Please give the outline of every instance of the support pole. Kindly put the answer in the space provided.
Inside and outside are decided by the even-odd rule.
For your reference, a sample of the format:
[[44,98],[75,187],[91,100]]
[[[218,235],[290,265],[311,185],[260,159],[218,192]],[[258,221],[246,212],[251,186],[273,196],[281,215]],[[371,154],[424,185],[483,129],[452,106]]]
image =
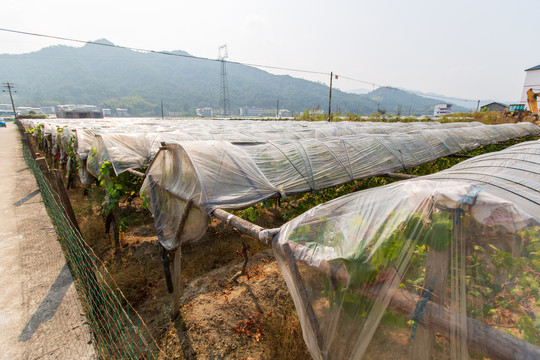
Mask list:
[[[429,249],[428,256],[425,267],[424,288],[422,292],[425,296],[429,296],[429,301],[443,305],[447,299],[447,285],[448,281],[451,252],[451,246],[447,245],[442,251],[438,251],[433,248]],[[427,360],[431,359],[436,335],[432,328],[425,327],[420,318],[417,322],[416,332],[412,337],[411,359]],[[452,211],[454,222],[456,216],[457,210]],[[450,333],[448,328],[446,338],[450,338]],[[457,232],[454,224],[453,235]],[[453,236],[453,240],[457,241],[457,237]]]
[[386,177],[393,178],[403,180],[409,179],[416,178],[419,176],[417,175],[408,174],[396,173],[389,173],[382,175]]
[[305,311],[310,329],[310,330],[315,336],[317,344],[321,353],[324,353],[324,347],[323,340],[319,323],[312,305],[310,301],[308,292],[304,285],[304,281],[296,263],[295,258],[288,243],[279,244],[275,242],[273,247],[283,258],[287,267],[288,267],[296,285],[298,286],[297,290],[302,302],[305,306]]
[[135,176],[140,178],[145,179],[146,175],[144,173],[137,171],[133,169],[128,169],[125,171]]
[[331,108],[332,92],[332,88],[333,72],[331,72],[330,74],[330,78],[329,95],[329,101],[328,116],[328,120],[326,121],[330,122],[331,120]]
[[181,303],[180,299],[182,295],[181,270],[181,245],[177,247],[177,248],[174,254],[173,261],[172,277],[173,285],[173,300],[172,317],[175,318],[179,315],[179,311]]
[[280,229],[266,229],[242,219],[221,209],[215,209],[211,215],[225,223],[235,228],[240,232],[247,235],[259,240],[267,244],[267,245],[271,245],[273,236],[278,233]]
[[175,234],[175,243],[179,244],[174,254],[173,261],[173,269],[172,273],[173,279],[173,305],[172,316],[175,317],[179,314],[179,310],[181,303],[182,290],[181,273],[181,236],[188,217],[193,204],[193,200],[189,199],[185,204],[181,218]]

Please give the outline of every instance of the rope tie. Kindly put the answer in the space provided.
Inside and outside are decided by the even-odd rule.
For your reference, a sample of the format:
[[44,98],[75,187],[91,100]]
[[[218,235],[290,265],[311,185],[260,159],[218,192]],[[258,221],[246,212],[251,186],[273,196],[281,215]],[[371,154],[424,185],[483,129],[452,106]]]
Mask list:
[[412,328],[411,339],[414,339],[418,323],[422,323],[421,319],[424,311],[424,309],[431,296],[433,290],[431,287],[426,290],[424,289],[422,290],[422,294],[420,299],[417,303],[413,313],[413,315],[411,319],[414,323]]
[[483,189],[480,187],[476,185],[472,185],[460,202],[460,203],[457,210],[458,213],[456,219],[455,225],[457,225],[462,214],[464,213],[466,206],[473,206],[476,202],[477,197],[479,192]]

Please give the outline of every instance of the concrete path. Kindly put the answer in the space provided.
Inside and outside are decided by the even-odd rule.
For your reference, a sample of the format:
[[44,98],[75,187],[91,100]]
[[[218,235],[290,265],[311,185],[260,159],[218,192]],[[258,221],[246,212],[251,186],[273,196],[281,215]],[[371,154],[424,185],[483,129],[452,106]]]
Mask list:
[[0,128],[0,271],[0,283],[2,287],[0,291],[0,360],[7,359],[94,359],[95,355],[87,324],[80,305],[70,272],[66,264],[53,226],[45,210],[38,187],[31,170],[27,166],[23,158],[19,133],[14,123],[8,122],[6,128]]

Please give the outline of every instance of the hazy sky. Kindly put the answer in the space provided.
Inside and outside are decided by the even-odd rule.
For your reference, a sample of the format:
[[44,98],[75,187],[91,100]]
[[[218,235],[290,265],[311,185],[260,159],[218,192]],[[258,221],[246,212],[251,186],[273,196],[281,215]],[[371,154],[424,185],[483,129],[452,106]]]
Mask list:
[[[10,29],[89,41],[105,38],[118,45],[153,50],[183,50],[195,56],[217,58],[219,45],[228,44],[229,60],[250,63],[339,74],[333,85],[343,90],[362,88],[373,89],[370,85],[345,79],[342,76],[378,84],[436,93],[459,98],[507,101],[519,100],[525,76],[524,70],[540,64],[540,0],[456,0],[450,1],[428,0],[386,0],[358,1],[282,0],[265,1],[229,0],[155,1],[97,0],[83,2],[70,0],[3,0],[1,28]],[[61,43],[72,46],[80,44],[4,32],[0,31],[0,53],[18,54],[38,50],[43,47]],[[328,83],[329,76],[263,69],[267,71]]]

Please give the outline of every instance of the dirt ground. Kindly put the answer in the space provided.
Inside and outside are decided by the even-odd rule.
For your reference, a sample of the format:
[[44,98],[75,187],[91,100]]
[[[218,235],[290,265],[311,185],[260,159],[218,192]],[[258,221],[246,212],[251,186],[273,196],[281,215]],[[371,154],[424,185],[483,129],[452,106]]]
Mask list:
[[[234,229],[214,219],[205,236],[199,243],[183,245],[182,250],[182,279],[184,287],[179,317],[172,319],[172,295],[167,292],[165,278],[156,241],[157,237],[151,215],[137,204],[122,207],[123,216],[130,220],[126,232],[121,234],[121,247],[115,250],[110,235],[105,235],[103,218],[99,214],[100,199],[96,189],[92,190],[85,196],[80,186],[69,191],[83,236],[103,262],[130,303],[142,317],[162,351],[162,358],[181,359],[311,359],[303,340],[300,326],[292,300],[273,255],[272,249],[258,241],[237,233]],[[235,282],[230,279],[241,270],[243,262],[241,251],[243,244],[247,246],[249,258],[247,266],[247,276],[240,276]],[[269,211],[260,225],[274,228],[281,220]]]

